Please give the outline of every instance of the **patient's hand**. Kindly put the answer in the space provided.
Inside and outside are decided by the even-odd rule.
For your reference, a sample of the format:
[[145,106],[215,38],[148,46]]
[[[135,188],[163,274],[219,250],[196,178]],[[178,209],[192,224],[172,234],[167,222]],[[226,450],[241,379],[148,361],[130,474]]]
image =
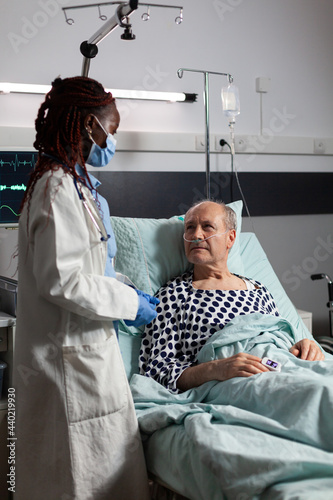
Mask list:
[[228,358],[212,361],[215,365],[214,370],[216,380],[221,380],[221,381],[236,377],[248,377],[252,375],[264,372],[269,371],[269,369],[261,363],[261,358],[252,355],[244,352],[241,352]]
[[269,369],[261,363],[261,358],[242,352],[228,358],[210,361],[189,367],[181,374],[177,381],[177,388],[183,391],[196,387],[204,383],[212,380],[223,381],[236,377],[249,377],[256,374],[269,371]]
[[325,356],[315,341],[308,339],[302,339],[293,346],[289,350],[293,355],[301,359],[311,361],[317,361],[324,360]]

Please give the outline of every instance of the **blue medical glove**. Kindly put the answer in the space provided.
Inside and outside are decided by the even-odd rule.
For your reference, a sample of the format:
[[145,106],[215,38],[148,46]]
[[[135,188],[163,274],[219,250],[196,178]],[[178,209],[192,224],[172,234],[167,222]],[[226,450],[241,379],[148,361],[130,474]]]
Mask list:
[[146,293],[139,289],[135,289],[138,295],[140,296],[144,296],[151,304],[158,305],[160,303],[159,299]]
[[157,315],[157,313],[155,309],[156,305],[160,302],[157,298],[150,295],[140,290],[135,289],[139,297],[139,305],[137,315],[135,320],[126,320],[124,321],[127,326],[133,326],[138,327],[151,322]]

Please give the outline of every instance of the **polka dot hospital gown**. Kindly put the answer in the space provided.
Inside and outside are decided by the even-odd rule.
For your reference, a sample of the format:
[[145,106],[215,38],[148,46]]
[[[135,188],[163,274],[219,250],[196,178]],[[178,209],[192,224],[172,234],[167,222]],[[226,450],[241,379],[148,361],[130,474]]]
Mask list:
[[273,298],[262,283],[243,278],[247,285],[248,290],[200,290],[193,287],[192,282],[192,271],[170,281],[160,289],[157,295],[161,303],[157,306],[157,318],[146,327],[142,339],[139,361],[140,373],[153,378],[173,392],[178,392],[176,385],[177,380],[184,370],[195,363],[197,354],[210,336],[217,331],[221,329],[236,316],[257,313],[268,314],[280,316]]

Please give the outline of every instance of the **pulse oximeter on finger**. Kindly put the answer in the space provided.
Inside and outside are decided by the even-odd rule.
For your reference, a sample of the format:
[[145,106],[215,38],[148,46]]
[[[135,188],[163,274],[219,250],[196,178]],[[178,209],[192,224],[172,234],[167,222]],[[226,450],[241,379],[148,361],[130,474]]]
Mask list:
[[280,372],[281,370],[281,363],[278,362],[271,359],[267,357],[264,357],[261,362],[264,366],[266,366],[269,370],[274,371]]

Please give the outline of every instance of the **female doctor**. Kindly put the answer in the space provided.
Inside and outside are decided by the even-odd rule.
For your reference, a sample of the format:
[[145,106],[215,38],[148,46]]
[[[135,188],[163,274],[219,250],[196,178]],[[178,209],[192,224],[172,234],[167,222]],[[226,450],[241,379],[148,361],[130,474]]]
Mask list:
[[155,316],[156,299],[119,281],[111,264],[116,250],[107,203],[96,191],[98,181],[87,172],[86,165],[103,166],[109,162],[115,151],[114,135],[119,125],[119,116],[113,97],[97,82],[85,76],[55,80],[37,115],[35,147],[39,153],[37,164],[28,184],[23,202],[19,225],[19,277],[14,376],[17,409],[16,474],[15,500],[145,500],[149,497],[143,452],[132,400],[117,341],[115,322],[120,319],[137,326],[150,322]]

